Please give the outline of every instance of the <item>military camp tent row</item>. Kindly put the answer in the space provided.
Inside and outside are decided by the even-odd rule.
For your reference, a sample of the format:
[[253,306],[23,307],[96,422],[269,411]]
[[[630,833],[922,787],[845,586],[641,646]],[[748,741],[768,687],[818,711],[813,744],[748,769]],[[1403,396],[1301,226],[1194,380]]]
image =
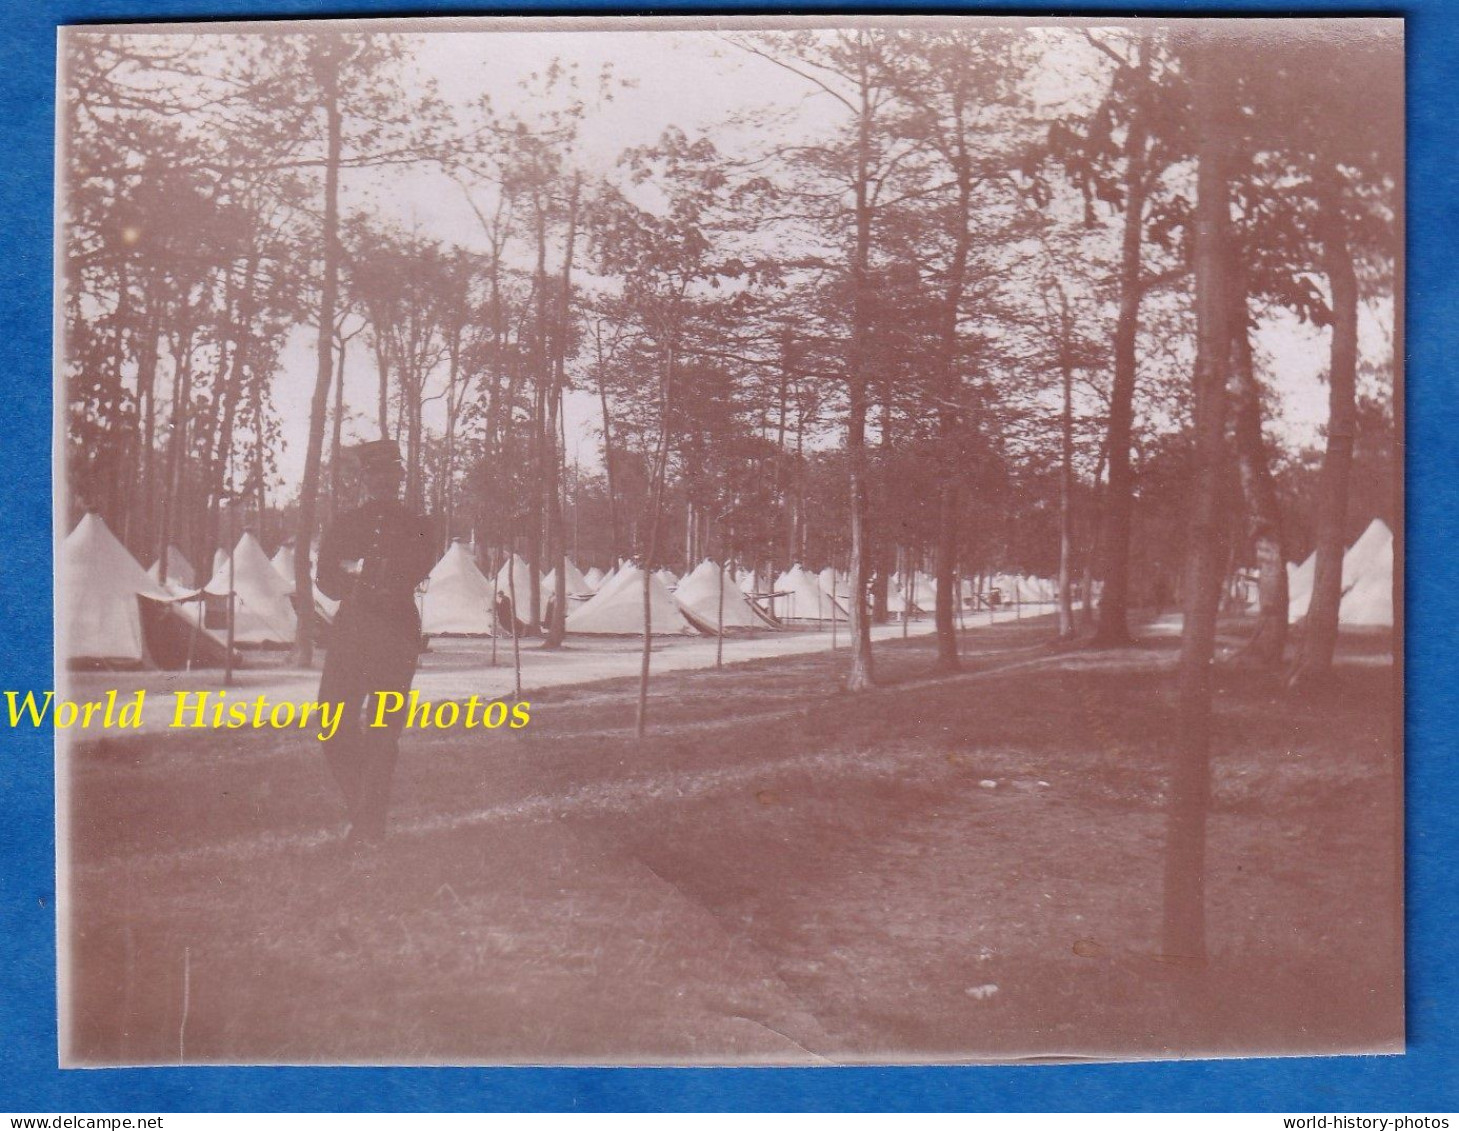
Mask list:
[[[226,655],[231,607],[232,643],[238,647],[287,647],[297,631],[293,548],[282,546],[271,561],[253,534],[244,532],[231,553],[219,549],[206,582],[175,545],[145,571],[96,514],[86,514],[65,540],[61,557],[60,615],[70,661],[176,667],[220,664]],[[849,577],[830,567],[815,573],[798,564],[775,576],[751,570],[733,571],[706,559],[681,579],[663,568],[647,577],[648,614],[653,634],[688,635],[813,625],[822,627],[848,621]],[[538,616],[522,616],[532,602],[532,568],[515,553],[489,578],[467,545],[454,541],[432,571],[420,597],[423,633],[430,636],[488,636],[543,619],[560,592],[555,570],[542,577],[537,587]],[[638,565],[626,561],[606,571],[594,566],[584,574],[569,560],[564,571],[565,627],[570,634],[633,636],[644,632],[644,574]],[[1341,623],[1353,626],[1393,625],[1393,535],[1377,518],[1347,552],[1343,561]],[[966,608],[994,593],[997,603],[1039,605],[1057,600],[1057,585],[1049,579],[996,575],[977,587],[967,578],[959,584],[959,602]],[[888,579],[888,612],[902,618],[936,609],[935,582],[920,572]],[[1289,615],[1294,624],[1307,614],[1315,570],[1315,556],[1289,567]],[[315,614],[328,625],[338,606],[315,587]]]

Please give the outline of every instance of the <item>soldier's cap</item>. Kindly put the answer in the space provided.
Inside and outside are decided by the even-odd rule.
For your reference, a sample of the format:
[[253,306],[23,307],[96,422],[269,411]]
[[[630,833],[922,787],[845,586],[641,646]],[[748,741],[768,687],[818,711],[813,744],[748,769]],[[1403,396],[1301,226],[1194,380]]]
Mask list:
[[401,469],[403,465],[398,444],[395,440],[383,439],[359,444],[353,449],[353,453],[362,471],[367,472],[388,469]]

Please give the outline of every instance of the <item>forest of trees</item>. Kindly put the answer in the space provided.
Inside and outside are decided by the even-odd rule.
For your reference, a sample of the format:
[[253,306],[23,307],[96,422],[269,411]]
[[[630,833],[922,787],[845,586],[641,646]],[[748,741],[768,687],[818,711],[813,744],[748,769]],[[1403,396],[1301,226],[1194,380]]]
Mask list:
[[[1231,28],[1005,28],[970,25],[731,33],[717,38],[720,52],[793,78],[820,109],[803,120],[726,123],[724,139],[671,126],[609,167],[585,159],[581,140],[623,81],[556,62],[537,71],[512,105],[447,99],[419,64],[423,36],[310,26],[280,34],[72,34],[64,55],[63,315],[69,517],[96,510],[144,565],[174,544],[202,565],[226,539],[225,512],[273,544],[309,545],[352,489],[342,452],[350,439],[397,436],[406,460],[408,502],[437,516],[441,540],[472,538],[487,563],[515,548],[541,572],[630,556],[683,570],[706,555],[754,568],[835,564],[868,599],[853,605],[851,687],[874,682],[869,623],[887,617],[887,578],[907,565],[928,569],[946,597],[959,579],[1008,570],[1062,579],[1061,632],[1122,643],[1138,606],[1182,606],[1211,601],[1236,569],[1259,572],[1262,617],[1249,653],[1299,680],[1320,677],[1333,658],[1341,551],[1369,517],[1397,518],[1393,395],[1401,175],[1401,43],[1382,34],[1251,36]],[[1324,343],[1328,422],[1318,449],[1293,444],[1280,416],[1284,372],[1260,343],[1269,326],[1298,327]],[[397,179],[428,176],[469,205],[477,227],[457,242],[424,232],[388,204]],[[1287,648],[1284,563],[1318,550],[1313,607],[1296,653]],[[953,600],[939,600],[940,662],[958,666]],[[346,360],[379,378],[368,404],[344,399]],[[279,412],[281,381],[308,386],[308,424]],[[309,334],[312,372],[283,372],[291,335]],[[567,432],[568,402],[597,429],[587,446]],[[285,443],[304,456],[300,480],[280,474]]]

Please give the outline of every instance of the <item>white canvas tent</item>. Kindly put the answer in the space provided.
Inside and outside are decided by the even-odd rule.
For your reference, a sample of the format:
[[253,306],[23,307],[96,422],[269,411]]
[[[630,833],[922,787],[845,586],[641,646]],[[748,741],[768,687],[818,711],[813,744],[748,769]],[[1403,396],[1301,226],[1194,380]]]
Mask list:
[[818,575],[818,580],[822,589],[828,596],[832,596],[838,603],[845,600],[850,590],[849,575],[844,571],[838,571],[827,565]]
[[271,559],[271,564],[283,580],[292,587],[294,583],[295,557],[292,543],[282,544]]
[[1315,576],[1316,554],[1314,550],[1300,566],[1293,563],[1287,563],[1288,585],[1288,615],[1289,623],[1295,623],[1304,617],[1310,602]]
[[[178,594],[195,591],[198,587],[198,579],[195,569],[176,546],[169,545],[167,555],[167,579],[163,584]],[[161,575],[162,560],[160,557],[147,572],[154,581],[160,581]]]
[[584,576],[584,582],[593,593],[597,592],[601,587],[606,576],[601,569],[595,566],[590,568]]
[[[597,591],[583,575],[569,557],[566,561],[567,594],[570,599],[585,599],[590,597]],[[556,593],[556,569],[545,574],[541,591],[544,603]]]
[[1372,547],[1360,574],[1343,596],[1339,616],[1340,623],[1357,627],[1391,627],[1394,623],[1393,594],[1393,540],[1390,532],[1387,539]]
[[[232,554],[232,582],[234,597],[234,642],[258,645],[283,645],[293,642],[297,628],[297,620],[290,598],[291,585],[286,585],[251,532],[243,532]],[[205,590],[212,596],[227,598],[229,591],[229,556],[223,553]]]
[[57,579],[60,622],[65,660],[157,665],[173,667],[221,664],[226,658],[225,642],[202,625],[201,591],[164,588],[145,572],[99,517],[89,513],[65,540]]
[[[643,607],[643,573],[636,565],[628,564],[618,570],[612,582],[603,586],[595,596],[567,616],[565,626],[568,633],[607,635],[642,635],[644,630]],[[656,635],[687,635],[714,630],[680,609],[657,576],[649,576],[651,632]]]
[[679,578],[671,571],[665,568],[660,568],[655,575],[663,584],[668,589],[672,591],[676,588],[679,583]]
[[[1393,534],[1383,520],[1375,518],[1344,555],[1341,582],[1344,596],[1339,615],[1340,624],[1392,624],[1392,582]],[[1316,551],[1298,567],[1288,566],[1289,592],[1288,623],[1297,623],[1307,615],[1315,582]],[[1348,595],[1361,582],[1366,582],[1364,596],[1349,603]],[[1383,607],[1382,592],[1386,592],[1386,614]],[[1363,616],[1363,620],[1350,620],[1349,616]],[[1386,572],[1387,582],[1380,580]]]
[[850,619],[841,602],[833,600],[822,588],[818,577],[797,564],[776,579],[774,590],[777,595],[774,599],[773,611],[780,620],[816,621],[836,619]]
[[[285,544],[280,547],[271,560],[272,566],[283,580],[289,594],[293,595],[295,591],[295,556],[292,544]],[[326,623],[332,623],[339,607],[340,602],[326,596],[315,581],[312,583],[315,609]]]
[[726,571],[707,558],[682,580],[673,595],[674,600],[693,617],[714,628],[722,624],[725,628],[765,628],[774,626],[739,588]]
[[99,515],[87,513],[64,541],[62,545],[59,601],[66,658],[141,663],[148,660],[138,597],[166,603],[172,596],[148,574],[115,537]]
[[1368,574],[1373,565],[1380,565],[1384,554],[1388,555],[1390,577],[1393,533],[1381,519],[1375,518],[1343,557],[1342,589],[1347,590]]
[[422,631],[429,635],[465,635],[488,636],[495,633],[495,586],[478,568],[468,548],[461,542],[454,541],[430,573],[422,601]]
[[[514,595],[513,614],[518,622],[525,624],[534,624],[540,620],[541,608],[528,617],[517,614],[516,609],[531,610],[531,593],[532,571],[528,563],[514,552],[498,571],[496,581],[499,597],[505,596],[510,604]],[[539,588],[539,598],[545,602],[545,594]]]

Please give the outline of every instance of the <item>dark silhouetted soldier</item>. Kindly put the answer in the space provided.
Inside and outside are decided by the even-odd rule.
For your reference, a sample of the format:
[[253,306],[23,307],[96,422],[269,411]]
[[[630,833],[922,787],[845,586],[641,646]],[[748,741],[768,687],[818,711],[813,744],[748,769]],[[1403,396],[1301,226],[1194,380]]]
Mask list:
[[434,566],[434,542],[429,520],[408,510],[398,499],[404,475],[397,443],[379,439],[356,447],[366,497],[363,505],[338,517],[323,534],[316,575],[320,590],[341,603],[332,628],[319,690],[321,702],[342,702],[345,706],[339,729],[325,744],[326,759],[343,795],[350,822],[350,840],[355,843],[377,843],[384,838],[390,790],[405,712],[391,712],[384,727],[371,727],[380,692],[409,693],[420,649],[420,619],[413,593]]

